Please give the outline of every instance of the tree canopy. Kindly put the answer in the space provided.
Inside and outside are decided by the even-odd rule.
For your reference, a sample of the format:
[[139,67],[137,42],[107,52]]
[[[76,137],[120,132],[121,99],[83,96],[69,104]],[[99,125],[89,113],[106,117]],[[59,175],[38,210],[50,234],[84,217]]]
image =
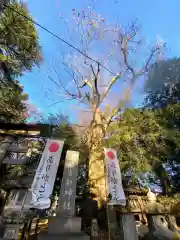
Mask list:
[[[120,164],[124,177],[128,175],[132,178],[132,182],[136,183],[142,174],[153,172],[155,177],[160,180],[159,184],[165,194],[169,193],[174,187],[174,175],[177,170],[177,163],[176,159],[180,149],[180,134],[174,126],[168,127],[166,120],[165,112],[157,111],[149,109],[127,109],[118,120],[111,124],[108,130],[108,136],[105,144],[109,147],[117,149]],[[152,174],[146,175],[143,176],[149,176],[149,180],[153,180]],[[166,114],[170,114],[170,108],[166,108]]]
[[14,1],[5,6],[1,1],[0,23],[0,69],[1,73],[0,80],[0,121],[12,123],[17,123],[25,121],[28,116],[28,108],[26,102],[28,98],[28,95],[24,93],[23,87],[20,84],[16,79],[24,73],[24,71],[31,70],[34,65],[39,63],[41,59],[41,54],[38,34],[36,29],[33,23],[27,18],[32,19],[31,18],[25,6]]
[[149,67],[148,77],[145,83],[144,90],[145,88],[145,92],[149,91],[150,93],[160,91],[167,85],[173,86],[179,80],[180,72],[180,58],[170,58],[172,59],[167,59],[158,61],[152,64],[150,68]]
[[[149,79],[147,80],[152,86],[151,90],[149,91],[145,100],[145,107],[141,109],[128,109],[123,112],[120,118],[111,125],[108,130],[108,138],[106,144],[109,146],[117,148],[121,166],[123,172],[129,173],[137,179],[141,175],[140,172],[149,173],[146,177],[148,176],[151,183],[158,183],[162,188],[165,194],[170,193],[179,192],[179,176],[180,162],[179,158],[180,150],[180,136],[179,132],[180,126],[180,104],[179,97],[180,85],[178,69],[179,70],[178,59],[172,59],[155,64],[150,70]],[[162,73],[159,79],[160,88],[153,88],[153,82],[161,72]]]
[[[164,194],[170,194],[175,192],[179,192],[179,176],[180,162],[179,158],[180,150],[180,114],[180,85],[178,68],[179,70],[179,59],[171,59],[166,61],[155,63],[149,71],[149,78],[146,82],[152,86],[145,100],[145,106],[140,109],[126,109],[109,127],[107,137],[105,142],[106,146],[117,149],[120,163],[124,178],[128,174],[136,184],[138,180],[142,180],[142,174],[150,183],[161,187]],[[159,75],[159,83],[161,87],[154,89],[153,81],[157,81]]]
[[0,121],[2,122],[13,123],[17,123],[24,122],[27,117],[27,113],[28,109],[27,110],[26,100],[28,99],[28,95],[24,93],[23,88],[18,82],[17,80],[13,85],[13,83],[7,86],[8,85],[3,86],[3,84],[0,88]]
[[41,55],[37,30],[32,22],[27,19],[31,18],[26,8],[22,5],[18,3],[12,3],[3,8],[0,17],[0,49],[3,51],[0,55],[0,62],[4,62],[6,63],[11,75],[16,76],[21,75],[24,71],[31,70],[34,65],[38,63],[41,59]]

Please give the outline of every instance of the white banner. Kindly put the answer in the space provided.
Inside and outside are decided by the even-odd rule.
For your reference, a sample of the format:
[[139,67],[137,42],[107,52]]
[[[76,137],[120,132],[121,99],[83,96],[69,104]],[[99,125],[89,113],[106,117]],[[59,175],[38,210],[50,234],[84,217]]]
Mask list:
[[126,204],[126,200],[124,192],[122,185],[122,182],[121,173],[118,160],[116,151],[113,149],[109,149],[105,148],[104,150],[105,154],[106,175],[107,189],[107,194],[111,196],[111,199],[109,203],[107,204],[114,205],[120,205],[125,206]]
[[64,141],[57,140],[53,140],[49,139],[50,140],[47,140],[45,148],[41,157],[40,163],[39,164],[30,190],[32,195],[32,200],[30,204],[35,208],[40,209],[46,209],[50,207],[51,203],[50,197],[52,193],[56,176],[59,164],[62,151],[64,143]]

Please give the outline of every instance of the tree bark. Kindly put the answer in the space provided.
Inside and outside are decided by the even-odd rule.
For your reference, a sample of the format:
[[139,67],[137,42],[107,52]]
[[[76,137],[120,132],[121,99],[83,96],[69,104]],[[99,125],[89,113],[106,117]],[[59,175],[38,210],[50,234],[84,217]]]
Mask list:
[[96,195],[96,199],[98,203],[99,208],[106,200],[106,187],[105,172],[104,157],[103,142],[105,135],[106,125],[105,125],[101,115],[100,112],[96,112],[94,119],[91,124],[91,128],[88,135],[89,153],[89,169],[88,173],[89,187],[92,193]]
[[89,166],[89,185],[91,192],[95,194],[98,202],[98,206],[101,206],[106,199],[106,190],[105,177],[104,160],[97,155],[97,152],[92,152],[90,153]]

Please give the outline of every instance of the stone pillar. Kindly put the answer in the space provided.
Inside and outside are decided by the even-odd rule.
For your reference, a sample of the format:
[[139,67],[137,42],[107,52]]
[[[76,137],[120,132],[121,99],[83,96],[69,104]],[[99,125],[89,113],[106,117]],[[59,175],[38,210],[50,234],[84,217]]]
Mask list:
[[61,184],[60,194],[59,197],[57,215],[60,216],[74,216],[75,212],[75,206],[76,190],[77,178],[78,170],[79,152],[73,151],[67,151],[62,181]]
[[171,231],[176,231],[177,227],[177,225],[176,221],[175,216],[169,215],[166,217],[167,223],[168,221],[168,226]]
[[149,231],[147,240],[148,239],[150,240],[156,238],[164,240],[169,240],[173,239],[174,232],[168,229],[168,224],[165,217],[166,216],[158,215],[147,214],[148,225]]
[[[79,152],[73,151],[67,151],[64,169],[59,198],[57,214],[56,217],[51,217],[49,218],[48,229],[48,234],[45,236],[41,236],[38,238],[43,240],[48,239],[64,239],[62,240],[71,239],[85,240],[89,239],[89,237],[84,235],[81,231],[81,218],[75,216],[75,207],[76,189],[78,169]],[[55,237],[53,238],[49,238],[53,236]]]
[[119,237],[120,235],[119,239],[124,240],[138,240],[138,234],[136,228],[136,224],[134,216],[132,213],[127,213],[125,214],[121,214],[119,218],[119,228],[120,232]]
[[110,235],[112,239],[118,239],[118,236],[120,239],[119,232],[119,221],[117,220],[119,215],[119,212],[115,211],[114,206],[112,205],[108,205],[107,203],[107,212],[108,230]]

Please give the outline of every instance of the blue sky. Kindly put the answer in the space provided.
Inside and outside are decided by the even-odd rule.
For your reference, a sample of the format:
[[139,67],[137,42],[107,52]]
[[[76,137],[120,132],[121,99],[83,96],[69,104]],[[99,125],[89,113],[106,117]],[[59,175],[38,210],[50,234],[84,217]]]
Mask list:
[[[180,32],[179,28],[180,24],[179,12],[180,6],[180,0],[175,0],[171,1],[167,0],[146,0],[116,0],[119,3],[114,3],[114,0],[97,0],[96,7],[96,11],[110,23],[115,23],[118,17],[120,23],[125,24],[132,20],[137,19],[142,27],[142,35],[151,43],[155,41],[159,37],[163,39],[167,44],[167,57],[180,56]],[[23,77],[20,80],[29,96],[30,102],[37,106],[44,114],[53,113],[60,109],[63,114],[70,116],[71,121],[76,120],[75,114],[76,110],[75,104],[70,103],[70,101],[65,101],[51,107],[52,102],[47,95],[47,91],[50,92],[48,89],[56,91],[56,88],[48,78],[48,75],[53,76],[53,67],[57,69],[60,64],[61,53],[62,49],[66,49],[66,53],[68,52],[68,48],[58,40],[53,37],[44,31],[38,28],[44,61],[39,69],[35,68],[31,73],[25,73]],[[28,6],[29,10],[34,19],[47,28],[58,35],[69,40],[66,25],[62,25],[61,16],[63,13],[64,18],[68,20],[71,15],[71,11],[73,8],[78,10],[87,9],[88,5],[88,0],[79,1],[81,0],[43,0],[28,0]],[[137,84],[135,92],[133,96],[133,104],[137,105],[141,103],[144,95],[140,92],[141,85]],[[50,94],[54,102],[58,101],[58,95]],[[73,42],[74,46],[79,43]]]

